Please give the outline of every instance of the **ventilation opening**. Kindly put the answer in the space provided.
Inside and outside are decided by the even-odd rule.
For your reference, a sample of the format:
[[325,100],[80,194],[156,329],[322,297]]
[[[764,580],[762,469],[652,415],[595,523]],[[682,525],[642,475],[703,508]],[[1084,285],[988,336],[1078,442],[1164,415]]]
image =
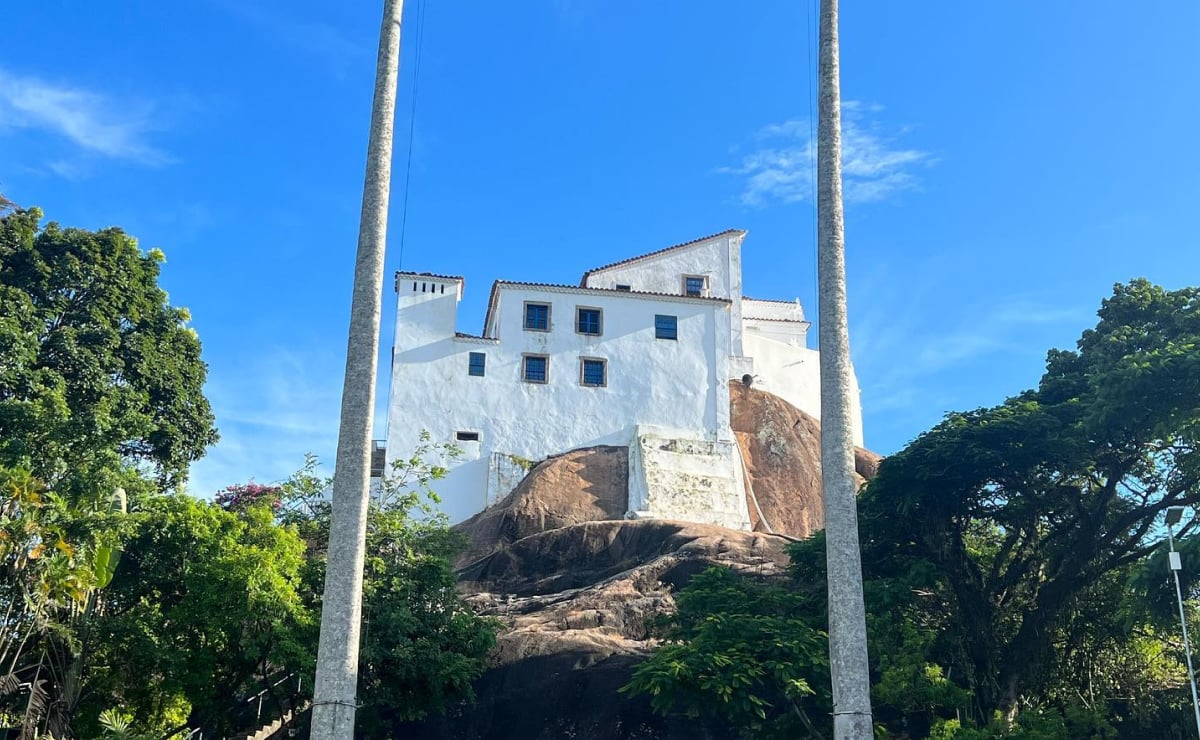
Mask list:
[[458,431],[456,434],[456,441],[471,441],[478,442],[480,437],[479,432],[467,431]]
[[627,292],[631,292],[631,285],[621,284],[617,284],[614,288],[618,291]]
[[386,469],[386,440],[373,440],[370,462],[370,477],[375,478],[379,478],[383,476]]

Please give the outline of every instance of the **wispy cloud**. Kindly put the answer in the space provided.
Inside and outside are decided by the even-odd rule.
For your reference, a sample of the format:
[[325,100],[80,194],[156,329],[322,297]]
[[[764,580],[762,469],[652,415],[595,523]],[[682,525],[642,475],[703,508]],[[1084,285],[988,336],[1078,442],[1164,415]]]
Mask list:
[[[172,161],[168,155],[149,141],[150,134],[159,128],[155,105],[141,100],[119,99],[103,93],[66,84],[49,82],[36,77],[23,75],[0,69],[0,135],[7,129],[36,129],[64,137],[85,153],[112,159],[124,160],[146,165],[160,165]],[[78,164],[64,159],[49,164],[50,170],[67,177],[76,176],[80,170]]]
[[[1066,304],[1052,295],[1013,292],[997,303],[957,296],[954,312],[935,312],[930,307],[944,300],[946,282],[953,279],[954,262],[932,257],[910,266],[911,277],[897,281],[898,266],[881,262],[860,276],[853,295],[871,298],[854,303],[862,308],[851,317],[851,337],[856,370],[860,381],[868,442],[908,430],[929,428],[947,411],[1001,402],[1004,397],[1036,383],[1041,373],[1045,350],[1052,346],[1068,346],[1079,330],[1090,323],[1088,307]],[[1002,367],[1011,377],[996,376],[996,367]]]
[[571,27],[578,27],[594,13],[597,5],[591,0],[553,0],[552,4],[556,18],[565,25]]
[[[881,106],[863,104],[857,101],[844,101],[842,123],[843,194],[848,203],[861,203],[884,200],[898,192],[916,187],[919,181],[913,171],[917,167],[927,166],[936,161],[928,151],[896,147],[895,141],[904,131],[890,133],[874,118],[883,110]],[[746,206],[761,207],[771,201],[790,203],[814,198],[816,166],[816,123],[807,119],[794,119],[766,126],[754,135],[755,150],[743,156],[739,165],[723,167],[718,171],[743,178],[743,187],[738,199]]]
[[211,367],[206,393],[212,403],[221,438],[204,459],[193,464],[188,489],[195,495],[208,496],[228,485],[253,479],[265,483],[280,481],[300,467],[307,452],[320,456],[327,474],[332,472],[337,433],[340,385],[335,354],[323,351],[300,352],[276,347],[258,349],[246,357],[230,357]]
[[1092,317],[1093,313],[1081,307],[1054,307],[1039,303],[1026,300],[1018,300],[1002,306],[996,311],[995,316],[996,321],[1008,324],[1047,324],[1060,323],[1081,324],[1085,323]]

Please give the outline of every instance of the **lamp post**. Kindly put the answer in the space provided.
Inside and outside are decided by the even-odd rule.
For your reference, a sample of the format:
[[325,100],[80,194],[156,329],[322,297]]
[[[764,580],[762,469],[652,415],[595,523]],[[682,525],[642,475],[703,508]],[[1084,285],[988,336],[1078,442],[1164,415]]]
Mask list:
[[1198,734],[1200,737],[1200,699],[1197,695],[1196,679],[1194,674],[1183,598],[1179,578],[1179,572],[1181,568],[1181,555],[1174,550],[1173,533],[1173,528],[1181,519],[1184,509],[1181,505],[1166,509],[1166,524],[1168,532],[1169,552],[1169,568],[1173,577],[1180,614],[1188,673]]

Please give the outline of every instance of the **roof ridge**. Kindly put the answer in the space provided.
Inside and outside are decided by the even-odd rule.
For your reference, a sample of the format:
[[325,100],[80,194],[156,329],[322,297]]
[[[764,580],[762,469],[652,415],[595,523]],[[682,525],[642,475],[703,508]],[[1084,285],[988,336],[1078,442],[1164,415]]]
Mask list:
[[754,298],[743,294],[742,299],[745,301],[750,301],[772,303],[778,303],[782,304],[793,305],[799,302],[799,298],[787,300],[783,299],[768,299]]
[[463,276],[445,275],[424,271],[426,272],[417,272],[413,271],[397,270],[395,274],[397,277],[401,276],[424,277],[429,277],[462,281],[466,281]]
[[727,235],[739,233],[745,235],[747,231],[740,229],[726,229],[726,230],[678,244],[614,262],[586,271],[581,278],[580,286],[584,287],[587,280],[592,274],[652,257],[674,250],[692,246],[696,244]]

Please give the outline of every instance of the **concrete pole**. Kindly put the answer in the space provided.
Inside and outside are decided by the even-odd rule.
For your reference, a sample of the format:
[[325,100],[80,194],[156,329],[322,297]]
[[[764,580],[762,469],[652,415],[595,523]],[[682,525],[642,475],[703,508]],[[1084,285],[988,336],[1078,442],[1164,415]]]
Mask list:
[[1181,567],[1181,556],[1174,550],[1173,535],[1173,525],[1168,522],[1169,552],[1169,565],[1173,578],[1176,592],[1185,649],[1185,653],[1193,704],[1194,715],[1197,727],[1198,736],[1200,736],[1200,696],[1198,696],[1197,687],[1191,652],[1189,635],[1187,625],[1185,607],[1179,577],[1179,571]]
[[851,369],[847,320],[840,134],[840,97],[837,0],[822,0],[820,22],[817,209],[818,215],[819,331],[821,406],[821,461],[827,549],[829,641],[834,711],[834,740],[869,740],[873,738],[860,547],[857,519],[851,396]]
[[350,740],[354,737],[366,524],[369,498],[369,468],[382,301],[384,267],[403,0],[384,0],[354,279],[345,374],[333,487],[332,514],[315,682],[311,736],[315,740]]

